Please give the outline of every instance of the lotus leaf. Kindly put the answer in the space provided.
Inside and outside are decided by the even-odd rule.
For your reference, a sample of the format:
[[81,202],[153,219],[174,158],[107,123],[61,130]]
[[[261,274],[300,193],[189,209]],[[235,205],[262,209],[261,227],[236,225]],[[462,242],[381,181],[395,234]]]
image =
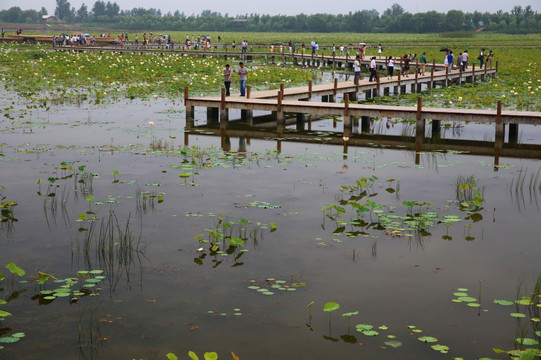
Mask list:
[[516,338],[516,342],[520,344],[528,346],[540,344],[539,343],[537,340],[529,338]]
[[366,331],[373,329],[373,326],[369,324],[359,324],[355,325],[357,331],[361,332]]
[[332,312],[340,308],[340,306],[338,303],[334,302],[329,302],[324,305],[323,311],[328,312]]
[[437,342],[438,340],[437,338],[429,336],[423,336],[418,338],[421,341],[427,343]]
[[501,300],[498,299],[494,300],[494,303],[500,305],[505,306],[509,306],[515,304],[511,301],[505,300]]

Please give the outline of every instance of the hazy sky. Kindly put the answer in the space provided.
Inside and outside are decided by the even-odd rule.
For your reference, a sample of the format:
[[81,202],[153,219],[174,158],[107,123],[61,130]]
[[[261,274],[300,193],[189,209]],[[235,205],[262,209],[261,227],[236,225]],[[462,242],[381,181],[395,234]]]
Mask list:
[[[209,10],[232,16],[239,14],[253,13],[275,15],[280,14],[287,15],[323,13],[346,14],[351,11],[376,9],[380,14],[394,3],[398,3],[407,11],[411,13],[424,12],[433,10],[445,13],[449,10],[454,9],[462,10],[466,12],[481,11],[495,12],[501,10],[509,12],[516,5],[525,6],[530,5],[534,11],[541,12],[541,0],[460,0],[442,1],[434,0],[430,1],[412,0],[405,1],[393,0],[382,0],[369,2],[353,1],[340,1],[336,3],[329,1],[299,0],[295,1],[287,0],[254,1],[242,0],[214,0],[200,1],[160,0],[156,1],[140,0],[109,0],[117,3],[122,11],[140,7],[147,9],[152,8],[160,9],[164,14],[178,10],[188,15],[195,14],[200,14],[202,10]],[[43,5],[51,16],[56,6],[56,0],[0,0],[0,9],[7,9],[13,6],[18,6],[24,10],[31,9],[40,10]],[[73,8],[78,9],[84,2],[90,11],[96,0],[68,0]]]

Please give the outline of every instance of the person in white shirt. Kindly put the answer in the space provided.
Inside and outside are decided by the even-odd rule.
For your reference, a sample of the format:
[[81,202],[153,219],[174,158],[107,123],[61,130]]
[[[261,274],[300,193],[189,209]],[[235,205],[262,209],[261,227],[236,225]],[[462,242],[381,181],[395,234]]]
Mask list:
[[468,57],[468,52],[466,49],[462,54],[462,60],[461,58],[462,64],[462,70],[465,71],[467,67]]
[[392,79],[394,71],[394,62],[392,56],[389,56],[387,64],[388,75],[389,75],[388,79]]
[[371,82],[374,80],[372,79],[377,80],[376,63],[376,58],[374,55],[371,59],[370,66],[370,75],[369,82]]
[[353,67],[354,65],[354,75],[355,73],[354,79],[354,83],[357,84],[360,79],[361,67],[361,60],[359,55],[357,55],[354,62]]

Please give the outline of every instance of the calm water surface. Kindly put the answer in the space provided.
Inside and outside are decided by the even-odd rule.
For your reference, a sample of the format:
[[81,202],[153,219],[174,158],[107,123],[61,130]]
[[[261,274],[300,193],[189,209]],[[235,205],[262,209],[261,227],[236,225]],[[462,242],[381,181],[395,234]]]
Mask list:
[[[223,153],[221,138],[204,134],[184,136],[185,119],[181,103],[157,99],[149,101],[55,107],[48,112],[35,110],[1,121],[0,194],[19,204],[13,209],[17,222],[0,224],[0,258],[2,267],[11,261],[28,272],[21,283],[4,269],[5,280],[0,284],[0,299],[10,301],[0,308],[13,314],[0,323],[0,337],[23,331],[26,336],[16,344],[2,344],[1,359],[83,359],[163,359],[169,351],[187,359],[187,351],[215,351],[226,360],[232,350],[242,359],[396,359],[507,358],[492,352],[491,348],[514,349],[517,330],[534,339],[539,324],[528,319],[539,315],[539,308],[519,306],[498,306],[492,300],[529,296],[541,270],[539,241],[541,193],[537,176],[541,162],[535,159],[501,158],[497,169],[493,158],[466,154],[422,153],[416,165],[414,152],[370,147],[350,147],[345,158],[342,146],[281,141],[279,154],[276,139],[229,139],[232,153]],[[362,177],[377,177],[367,191],[385,214],[407,214],[403,201],[431,202],[420,211],[434,211],[439,219],[454,214],[462,221],[444,224],[435,222],[425,232],[357,227],[345,224],[358,216],[345,204],[345,213],[333,219],[322,209],[352,195],[341,187],[352,186]],[[40,287],[31,277],[41,271],[62,279],[78,277],[78,270],[103,270],[104,278],[75,302],[66,296],[47,301],[39,292],[59,287],[52,279]],[[474,176],[485,200],[476,222],[464,218],[470,216],[459,208],[456,191],[458,177]],[[237,235],[241,225],[246,229],[245,244],[230,253],[213,252],[202,241],[225,222],[233,223],[228,229]],[[482,141],[494,133],[490,126],[466,126],[460,136]],[[465,288],[481,307],[451,301],[457,288]],[[447,354],[437,352],[417,338],[431,335],[450,348]],[[540,143],[539,129],[532,127],[522,137],[524,142]],[[380,335],[370,337],[356,330],[355,324],[371,324]],[[200,148],[196,166],[187,167],[193,152],[182,151],[187,139],[188,146]],[[333,131],[331,119],[311,124],[314,131]],[[378,123],[381,133],[400,135],[402,123],[388,127]],[[331,314],[322,310],[326,302],[336,302],[342,307]],[[378,219],[377,211],[360,217],[369,223]],[[195,125],[205,124],[205,113],[197,112]],[[265,295],[248,286],[266,287],[274,294]],[[98,218],[96,222],[79,221],[80,214]],[[528,315],[519,321],[509,314],[521,311]],[[134,242],[131,247],[123,245],[122,235]],[[341,314],[358,311],[349,321]],[[111,253],[104,244],[113,241]],[[415,334],[409,326],[423,330]],[[55,192],[54,199],[43,194]],[[349,236],[347,231],[363,231]]]

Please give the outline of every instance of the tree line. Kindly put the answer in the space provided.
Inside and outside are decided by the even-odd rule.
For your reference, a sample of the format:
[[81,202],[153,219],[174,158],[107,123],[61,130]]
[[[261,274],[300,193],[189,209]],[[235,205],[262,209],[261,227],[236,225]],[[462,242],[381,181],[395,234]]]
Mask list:
[[[56,0],[55,17],[67,23],[82,23],[87,26],[109,24],[109,28],[132,30],[163,30],[180,31],[187,30],[218,31],[275,32],[349,32],[372,33],[429,33],[471,31],[481,29],[492,32],[518,34],[541,33],[541,13],[532,10],[531,6],[514,6],[510,12],[499,11],[492,13],[475,11],[470,13],[459,10],[450,10],[446,13],[434,11],[413,14],[405,11],[403,7],[396,3],[381,14],[375,10],[364,10],[335,15],[321,13],[309,15],[304,14],[292,15],[268,15],[252,14],[238,15],[233,17],[209,10],[204,10],[198,15],[187,15],[179,11],[163,13],[158,9],[134,8],[130,10],[121,10],[116,2],[97,0],[90,9],[83,3],[79,9],[72,7],[68,0]],[[18,6],[0,11],[0,21],[19,23],[36,23],[41,21],[43,15],[49,15],[44,7],[39,10],[23,10]]]

